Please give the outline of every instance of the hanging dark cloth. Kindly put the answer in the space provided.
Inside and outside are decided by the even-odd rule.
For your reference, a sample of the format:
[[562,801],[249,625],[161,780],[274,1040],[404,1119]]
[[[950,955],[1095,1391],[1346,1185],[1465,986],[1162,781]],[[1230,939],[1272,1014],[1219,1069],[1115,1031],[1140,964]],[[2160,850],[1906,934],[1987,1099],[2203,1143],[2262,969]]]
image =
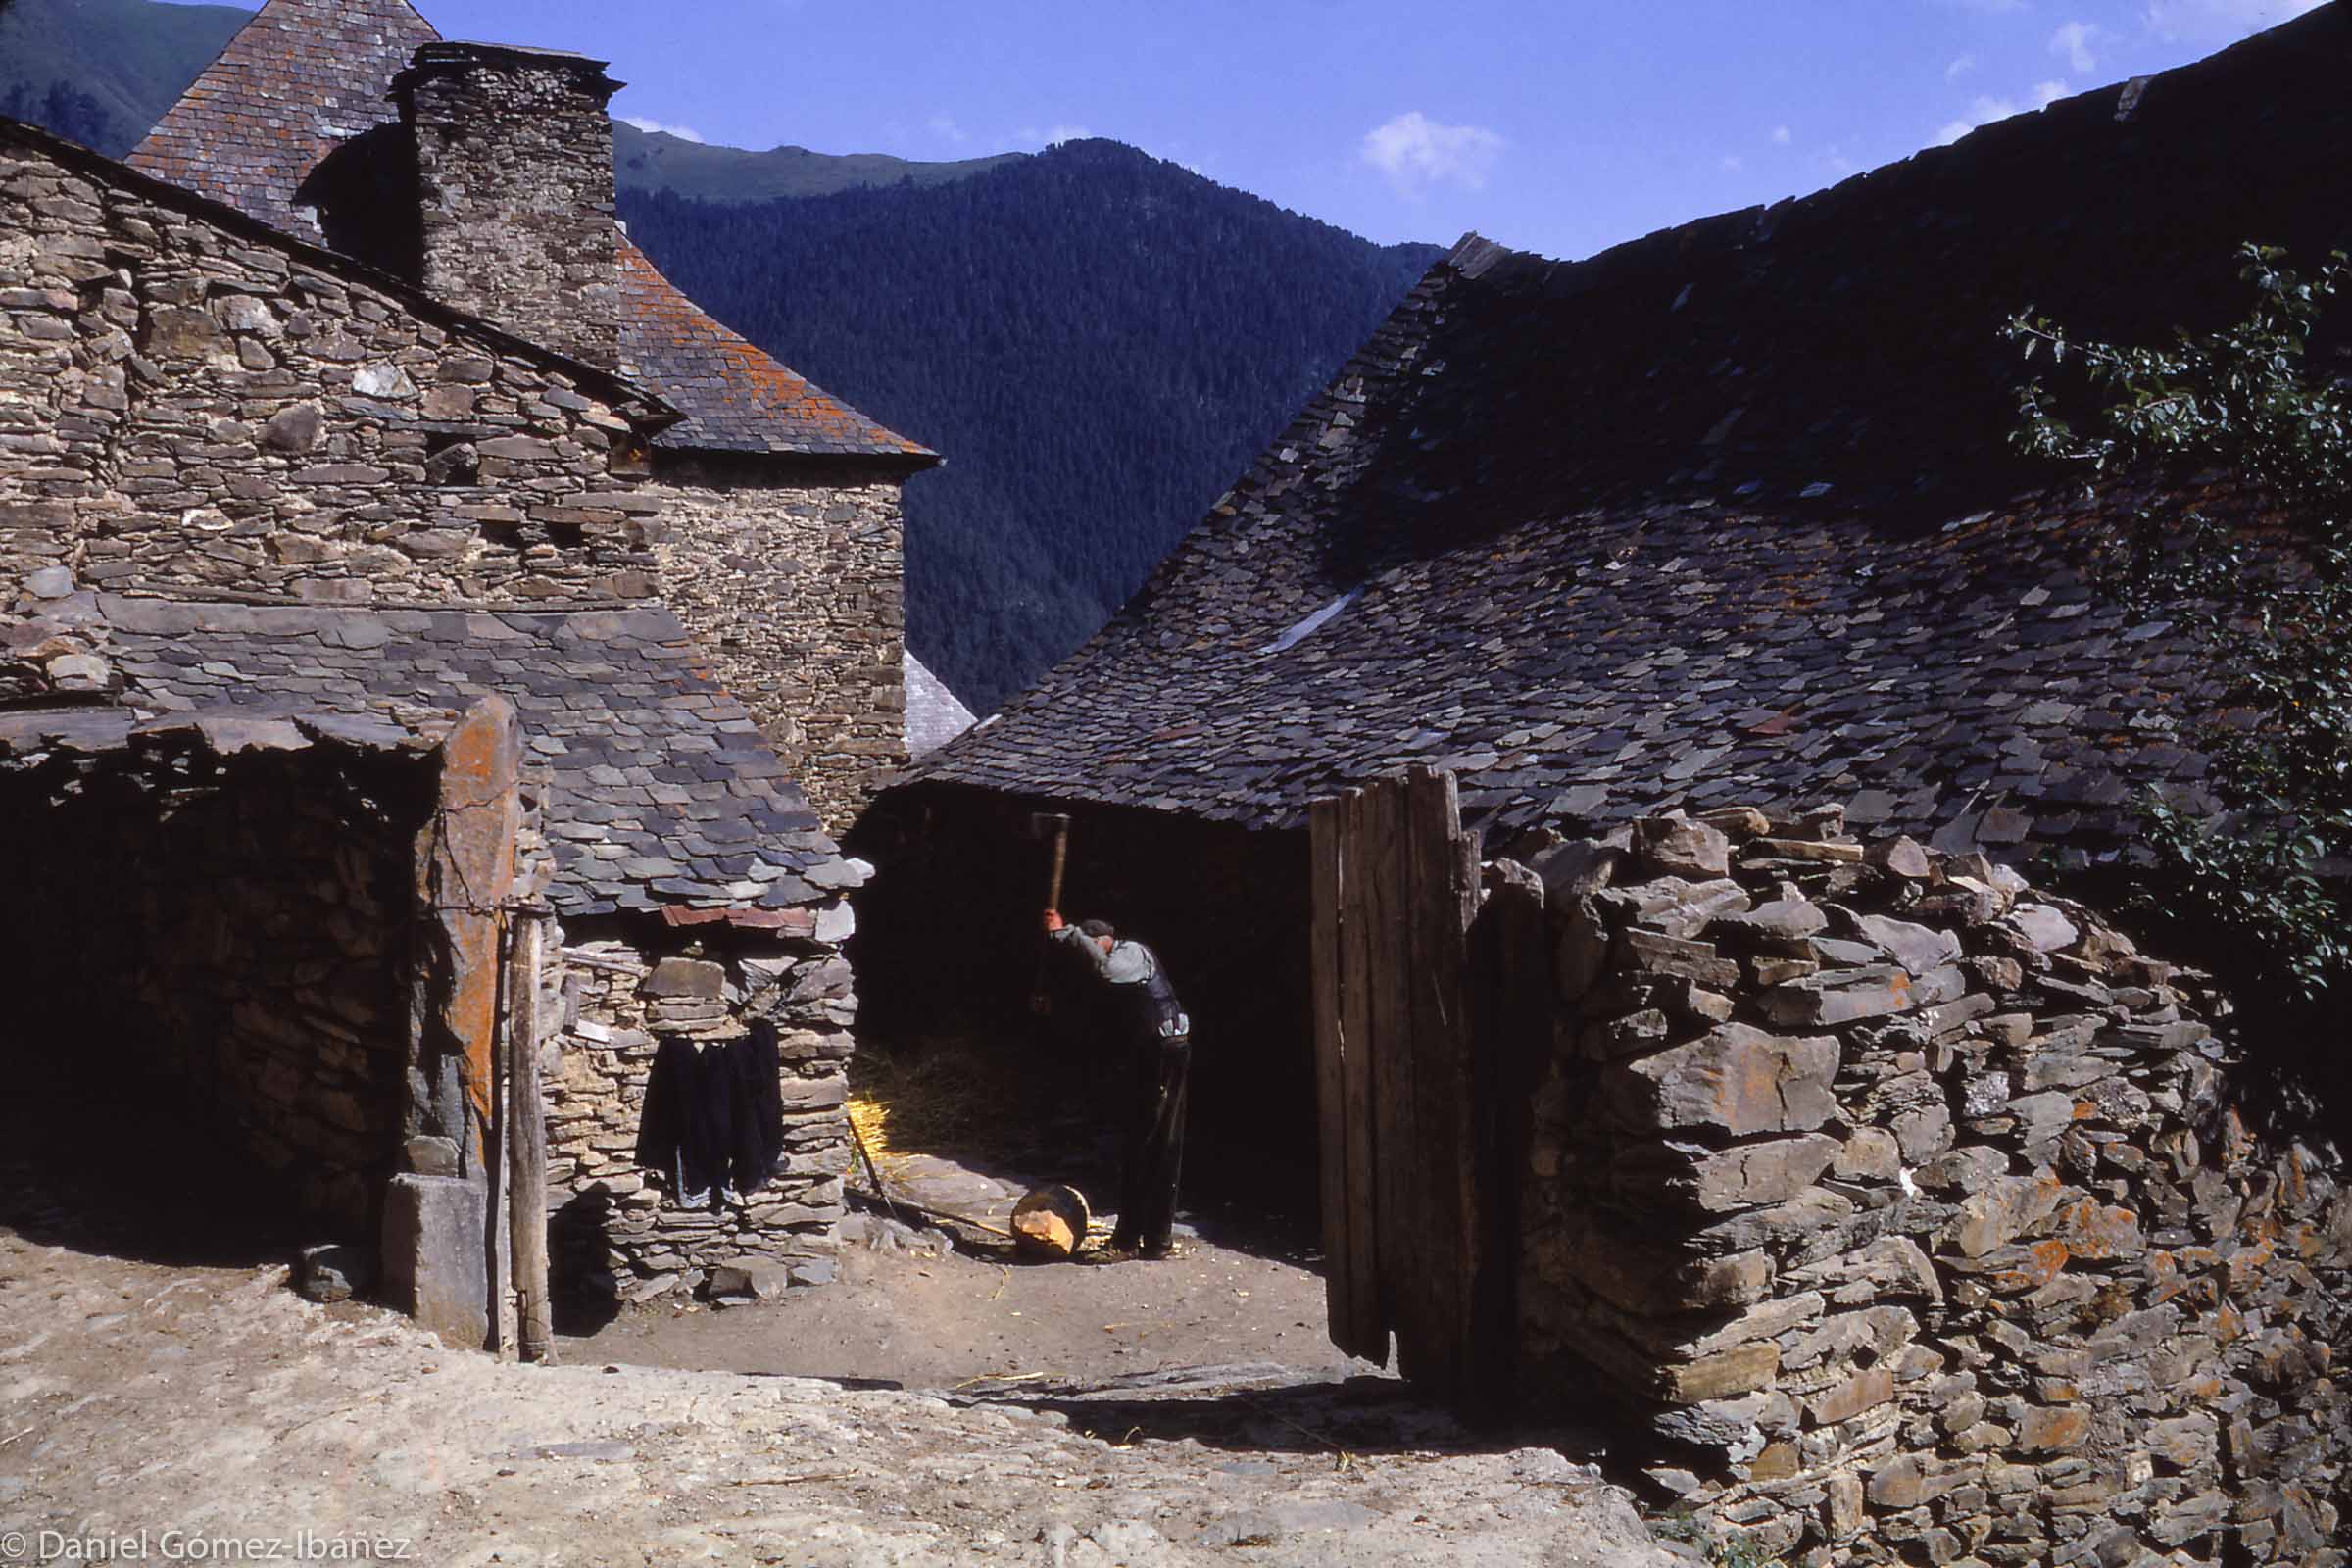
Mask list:
[[773,1021],[762,1017],[752,1020],[749,1034],[728,1044],[726,1054],[734,1084],[735,1109],[731,1154],[731,1169],[735,1191],[746,1196],[767,1183],[783,1150],[778,1033]]
[[754,1019],[750,1033],[731,1042],[703,1045],[676,1037],[661,1041],[649,1078],[636,1152],[637,1164],[662,1171],[670,1183],[674,1202],[685,1208],[720,1207],[758,1190],[768,1182],[783,1149],[778,1034],[771,1020]]
[[638,1164],[662,1171],[671,1181],[674,1201],[689,1209],[714,1205],[717,1191],[729,1185],[738,1097],[736,1072],[724,1050],[699,1050],[692,1041],[672,1038],[660,1043],[648,1084],[636,1154]]

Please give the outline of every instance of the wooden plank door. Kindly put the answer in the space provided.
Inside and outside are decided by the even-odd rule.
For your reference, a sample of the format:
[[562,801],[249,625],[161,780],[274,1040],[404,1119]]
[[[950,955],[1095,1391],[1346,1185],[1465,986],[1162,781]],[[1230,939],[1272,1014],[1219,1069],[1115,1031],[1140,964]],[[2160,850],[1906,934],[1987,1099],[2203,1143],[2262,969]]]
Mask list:
[[1331,1339],[1348,1352],[1385,1365],[1392,1333],[1402,1374],[1445,1397],[1473,1395],[1496,1349],[1476,1342],[1494,1320],[1478,1305],[1499,1258],[1490,1217],[1497,1170],[1490,1146],[1493,1108],[1481,1102],[1495,1076],[1483,1068],[1471,992],[1470,932],[1479,907],[1479,839],[1462,831],[1454,779],[1447,773],[1419,769],[1314,802],[1310,808],[1313,970],[1323,1212]]

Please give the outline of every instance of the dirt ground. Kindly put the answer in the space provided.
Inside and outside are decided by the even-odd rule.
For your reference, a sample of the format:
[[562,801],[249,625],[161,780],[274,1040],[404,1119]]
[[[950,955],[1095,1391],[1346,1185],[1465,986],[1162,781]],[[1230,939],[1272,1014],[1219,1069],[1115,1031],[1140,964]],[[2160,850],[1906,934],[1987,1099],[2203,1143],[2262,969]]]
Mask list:
[[[890,1202],[875,1194],[865,1166],[853,1166],[840,1277],[833,1286],[744,1307],[676,1298],[636,1306],[602,1326],[573,1323],[567,1355],[671,1368],[836,1378],[909,1388],[950,1389],[976,1381],[1072,1383],[1202,1366],[1275,1362],[1312,1381],[1378,1374],[1379,1368],[1346,1357],[1327,1341],[1318,1235],[1310,1219],[1217,1196],[1223,1159],[1216,1150],[1197,1151],[1179,1220],[1176,1256],[1104,1262],[1100,1247],[1118,1194],[1119,1136],[1082,1091],[1041,1111],[1023,1096],[1043,1074],[1007,1048],[954,1041],[903,1054],[866,1046],[853,1069],[854,1110]],[[1069,1262],[1027,1261],[1001,1236],[1013,1205],[1033,1185],[1074,1182],[1097,1205],[1096,1244]]]
[[[169,1181],[121,1150],[162,1151],[129,1134],[97,1152],[77,1123],[0,1105],[0,1563],[396,1560],[446,1565],[775,1564],[795,1568],[883,1568],[1001,1562],[1051,1568],[1161,1568],[1201,1563],[1363,1568],[1435,1562],[1565,1568],[1671,1564],[1574,1431],[1470,1432],[1325,1342],[1320,1283],[1297,1235],[1202,1207],[1180,1256],[1160,1262],[1013,1264],[972,1234],[965,1250],[865,1212],[853,1217],[839,1283],[772,1303],[641,1307],[561,1345],[563,1365],[536,1368],[444,1348],[402,1318],[359,1302],[314,1305],[290,1290],[285,1260],[304,1236],[265,1223],[261,1198],[206,1166],[202,1143],[172,1148]],[[901,1150],[892,1157],[907,1188],[985,1209],[1018,1178]]]
[[742,1307],[679,1299],[633,1308],[591,1335],[565,1340],[567,1358],[620,1360],[639,1365],[884,1382],[909,1388],[949,1389],[975,1381],[1083,1382],[1191,1366],[1276,1362],[1313,1380],[1377,1373],[1336,1350],[1325,1336],[1323,1284],[1303,1253],[1258,1241],[1250,1250],[1196,1236],[1180,1240],[1178,1254],[1163,1260],[1028,1262],[982,1235],[965,1230],[954,1250],[935,1228],[919,1233],[892,1226],[870,1209],[852,1219],[835,1285]]

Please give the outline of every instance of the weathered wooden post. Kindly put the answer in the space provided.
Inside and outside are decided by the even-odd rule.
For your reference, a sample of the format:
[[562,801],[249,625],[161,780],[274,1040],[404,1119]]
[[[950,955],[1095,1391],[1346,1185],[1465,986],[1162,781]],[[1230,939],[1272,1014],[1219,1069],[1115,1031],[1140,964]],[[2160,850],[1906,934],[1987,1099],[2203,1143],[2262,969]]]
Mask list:
[[548,1249],[546,1186],[547,1156],[545,1111],[538,1063],[540,1036],[538,1007],[545,920],[536,914],[518,913],[510,926],[507,984],[508,988],[508,1185],[513,1277],[517,1297],[518,1351],[524,1361],[554,1361]]

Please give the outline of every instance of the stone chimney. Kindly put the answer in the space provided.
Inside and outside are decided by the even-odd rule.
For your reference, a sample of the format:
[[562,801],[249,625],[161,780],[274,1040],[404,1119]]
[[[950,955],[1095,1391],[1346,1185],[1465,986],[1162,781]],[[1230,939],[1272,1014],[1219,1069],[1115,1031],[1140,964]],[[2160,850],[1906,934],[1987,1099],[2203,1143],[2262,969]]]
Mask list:
[[421,239],[420,282],[428,292],[535,342],[607,369],[617,368],[619,287],[612,132],[606,105],[622,84],[606,75],[606,62],[555,51],[452,41],[425,43],[392,84],[403,122],[414,135]]

